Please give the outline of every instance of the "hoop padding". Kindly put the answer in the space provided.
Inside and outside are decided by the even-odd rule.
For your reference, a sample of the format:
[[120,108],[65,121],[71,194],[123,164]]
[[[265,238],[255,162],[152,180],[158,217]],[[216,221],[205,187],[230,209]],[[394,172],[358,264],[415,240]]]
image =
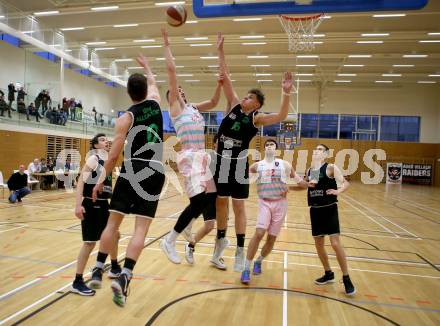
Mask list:
[[324,14],[319,14],[314,16],[302,17],[291,17],[283,15],[279,15],[280,22],[288,37],[289,43],[289,51],[293,52],[308,51],[312,51],[314,48],[314,34],[321,23],[323,18]]

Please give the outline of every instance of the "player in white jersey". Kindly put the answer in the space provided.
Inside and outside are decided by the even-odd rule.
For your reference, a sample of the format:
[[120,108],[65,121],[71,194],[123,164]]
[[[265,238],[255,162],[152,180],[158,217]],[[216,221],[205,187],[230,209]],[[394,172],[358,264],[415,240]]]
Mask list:
[[288,189],[288,183],[290,178],[301,187],[308,188],[308,183],[298,176],[295,171],[289,163],[281,159],[275,158],[276,151],[278,146],[276,141],[272,139],[268,139],[265,143],[265,158],[261,161],[254,163],[249,170],[252,175],[257,174],[257,191],[259,199],[259,210],[255,233],[252,238],[248,246],[245,267],[241,275],[241,282],[247,285],[250,281],[250,268],[253,259],[258,249],[260,241],[262,240],[266,232],[268,233],[267,238],[260,255],[255,262],[253,268],[253,275],[260,275],[262,271],[261,267],[263,259],[269,255],[273,248],[274,244],[284,222],[287,211],[287,201],[286,196]]
[[[160,242],[160,246],[170,261],[176,264],[180,264],[181,260],[176,251],[176,240],[179,234],[182,233],[192,220],[200,215],[210,203],[215,207],[216,193],[216,189],[215,184],[209,169],[209,156],[205,150],[205,137],[204,133],[205,125],[205,120],[199,111],[206,111],[214,108],[218,103],[220,97],[221,87],[221,82],[218,83],[214,95],[211,100],[195,104],[188,104],[182,89],[177,83],[176,70],[166,31],[162,29],[164,42],[166,63],[169,81],[169,89],[167,96],[170,108],[170,113],[172,121],[176,130],[177,137],[181,145],[181,150],[177,156],[177,163],[179,172],[184,176],[184,184],[190,203],[184,210],[179,217],[174,227],[166,237]],[[193,257],[194,245],[191,250],[191,244],[187,244],[186,250],[188,263],[193,263]],[[210,216],[215,219],[215,213]]]

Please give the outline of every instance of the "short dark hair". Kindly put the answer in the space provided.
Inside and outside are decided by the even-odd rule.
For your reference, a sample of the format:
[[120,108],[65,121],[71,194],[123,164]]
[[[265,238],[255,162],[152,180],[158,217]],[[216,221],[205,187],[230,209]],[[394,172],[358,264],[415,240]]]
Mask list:
[[258,102],[259,102],[260,106],[260,108],[264,105],[265,97],[261,90],[254,88],[249,90],[248,93],[255,94]]
[[218,134],[215,134],[213,138],[213,144],[217,142],[218,140]]
[[272,139],[267,139],[264,144],[264,148],[265,147],[267,143],[274,143],[276,147],[277,150],[278,148],[278,144],[276,140]]
[[103,133],[99,133],[93,137],[91,141],[91,149],[95,149],[95,145],[99,143],[99,138],[101,137],[105,137],[107,136]]
[[323,144],[318,144],[318,146],[321,146],[325,148],[325,152],[329,151],[329,147],[327,145]]
[[137,73],[135,73],[130,76],[127,83],[127,91],[130,97],[133,101],[141,101],[145,99],[147,95],[148,89],[147,79],[144,75]]

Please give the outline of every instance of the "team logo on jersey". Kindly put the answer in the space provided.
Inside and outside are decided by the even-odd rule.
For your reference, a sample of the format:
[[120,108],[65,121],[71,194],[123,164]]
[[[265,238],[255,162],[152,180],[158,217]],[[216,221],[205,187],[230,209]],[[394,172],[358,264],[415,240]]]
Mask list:
[[276,168],[277,167],[279,166],[279,162],[276,161],[275,164]]
[[243,123],[245,124],[249,123],[250,119],[249,121],[249,117],[245,116],[242,120]]
[[230,113],[229,116],[230,119],[235,120],[236,119],[236,115],[234,113]]

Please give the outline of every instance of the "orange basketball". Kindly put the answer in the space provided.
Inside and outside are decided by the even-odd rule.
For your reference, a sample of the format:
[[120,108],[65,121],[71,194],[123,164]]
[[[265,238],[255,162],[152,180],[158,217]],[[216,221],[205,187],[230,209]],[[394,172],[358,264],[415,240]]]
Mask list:
[[177,27],[182,25],[186,22],[187,16],[187,12],[184,6],[182,5],[175,5],[167,8],[166,13],[166,19],[168,24],[174,27]]

